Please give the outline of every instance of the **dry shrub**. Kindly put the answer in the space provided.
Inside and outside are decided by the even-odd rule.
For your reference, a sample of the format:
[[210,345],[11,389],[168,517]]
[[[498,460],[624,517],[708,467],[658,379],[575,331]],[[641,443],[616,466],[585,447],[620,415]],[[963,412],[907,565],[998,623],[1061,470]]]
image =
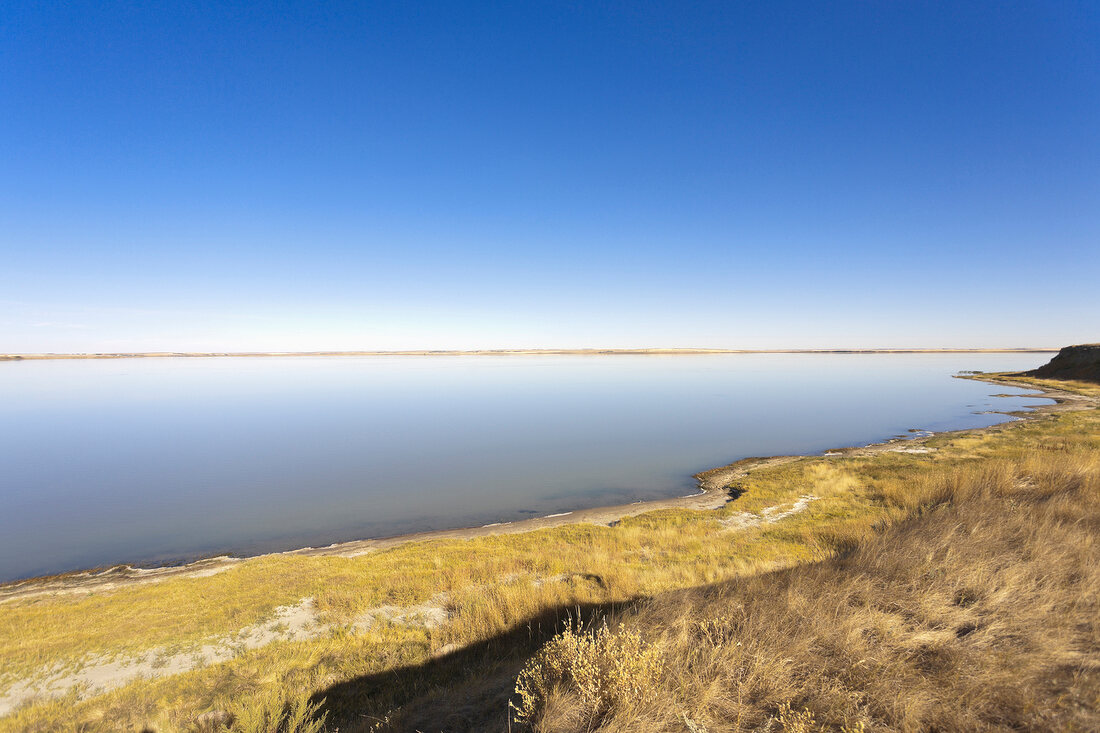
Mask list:
[[620,625],[613,632],[605,623],[594,632],[572,627],[555,637],[524,667],[517,680],[515,692],[520,702],[514,706],[516,722],[524,723],[555,707],[552,703],[566,696],[575,698],[576,708],[569,716],[578,721],[590,721],[610,711],[650,702],[656,692],[662,666],[661,648],[648,643],[635,631]]

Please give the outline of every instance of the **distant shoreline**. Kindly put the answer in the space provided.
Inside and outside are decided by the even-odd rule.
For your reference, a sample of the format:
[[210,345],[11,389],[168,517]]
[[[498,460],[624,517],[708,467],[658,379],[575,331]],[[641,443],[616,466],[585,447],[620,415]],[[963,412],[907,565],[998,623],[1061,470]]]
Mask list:
[[263,357],[376,356],[484,356],[603,355],[696,355],[719,354],[914,354],[918,353],[951,354],[984,353],[1055,353],[1059,348],[904,348],[864,349],[719,349],[697,348],[639,348],[635,349],[527,349],[339,351],[251,352],[153,352],[81,353],[16,353],[0,354],[0,361],[99,359],[162,358]]

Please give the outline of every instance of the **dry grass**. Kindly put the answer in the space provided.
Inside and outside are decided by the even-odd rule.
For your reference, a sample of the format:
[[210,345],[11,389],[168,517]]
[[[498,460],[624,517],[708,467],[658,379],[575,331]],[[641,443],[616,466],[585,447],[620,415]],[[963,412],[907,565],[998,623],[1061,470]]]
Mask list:
[[532,691],[529,677],[520,680],[535,731],[737,731],[772,725],[779,730],[957,730],[1100,730],[1100,546],[1100,456],[1051,450],[1016,461],[997,460],[932,476],[889,500],[913,511],[913,517],[860,541],[855,549],[818,564],[659,597],[623,617],[625,633],[649,640],[650,654],[660,654],[663,673],[654,687],[625,704],[596,705],[569,674],[548,678]]

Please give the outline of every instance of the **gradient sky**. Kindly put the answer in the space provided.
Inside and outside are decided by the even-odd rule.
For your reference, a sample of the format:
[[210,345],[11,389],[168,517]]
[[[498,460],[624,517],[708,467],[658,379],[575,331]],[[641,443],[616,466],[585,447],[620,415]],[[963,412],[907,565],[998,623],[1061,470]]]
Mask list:
[[7,1],[0,5],[0,351],[190,350],[698,346],[746,348],[1053,345],[1100,340],[1100,2],[853,2],[147,3]]

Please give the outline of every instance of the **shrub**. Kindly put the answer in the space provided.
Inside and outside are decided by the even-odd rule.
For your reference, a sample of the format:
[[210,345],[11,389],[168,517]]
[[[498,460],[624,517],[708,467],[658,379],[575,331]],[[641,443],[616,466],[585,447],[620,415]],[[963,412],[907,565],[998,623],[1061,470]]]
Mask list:
[[513,704],[516,722],[530,723],[542,709],[551,694],[563,689],[577,698],[583,718],[592,720],[612,710],[648,702],[654,697],[662,667],[662,653],[660,647],[647,643],[637,632],[627,629],[621,624],[613,631],[604,624],[595,633],[572,626],[553,639],[525,665],[517,679],[515,693],[519,698],[519,705]]

